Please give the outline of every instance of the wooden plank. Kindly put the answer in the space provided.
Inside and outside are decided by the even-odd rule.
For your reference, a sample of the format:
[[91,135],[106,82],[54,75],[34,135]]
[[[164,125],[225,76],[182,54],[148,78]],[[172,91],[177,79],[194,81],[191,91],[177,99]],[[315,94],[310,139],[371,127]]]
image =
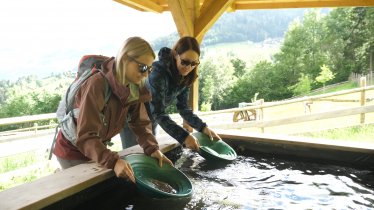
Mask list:
[[[227,8],[227,11],[232,12],[238,10],[261,9],[275,9],[298,8],[310,8],[333,7],[352,7],[365,6],[369,7],[374,6],[374,0],[234,0],[232,5]],[[161,7],[165,11],[169,10],[169,4],[167,0],[147,0],[156,4]],[[113,0],[119,2],[124,5],[134,8],[134,4],[130,3],[125,3],[121,0]],[[200,4],[204,3],[206,1],[200,0],[194,0]],[[141,0],[134,0],[134,2],[141,3]],[[138,7],[137,9],[141,11],[146,11]],[[192,0],[184,0],[186,3]],[[130,2],[133,0],[125,0]]]
[[215,127],[223,127],[231,129],[245,128],[254,127],[268,127],[280,125],[284,125],[288,124],[304,122],[318,120],[333,118],[359,114],[363,113],[374,112],[374,105],[368,105],[370,106],[365,106],[345,109],[337,110],[329,112],[324,112],[313,114],[294,117],[278,119],[276,120],[259,121],[251,122],[239,122],[231,124],[223,124]]
[[33,115],[17,117],[8,118],[4,118],[0,119],[0,126],[3,125],[15,124],[29,122],[41,120],[45,120],[56,119],[56,114],[54,113],[51,113],[47,114]]
[[113,0],[117,2],[133,8],[139,8],[144,11],[150,12],[161,13],[164,11],[163,7],[150,0]]
[[[363,106],[365,105],[366,99],[365,90],[362,90],[360,96],[360,105]],[[361,77],[360,80],[360,85],[361,87],[365,87],[366,85],[366,77]],[[360,118],[360,123],[363,124],[365,123],[365,113],[361,113]]]
[[191,16],[186,4],[184,0],[169,0],[168,3],[169,9],[171,12],[175,23],[179,34],[181,37],[184,36],[193,36],[194,34],[193,20]]
[[301,146],[310,148],[329,149],[342,151],[346,151],[359,152],[369,154],[374,154],[374,144],[370,143],[358,142],[332,140],[328,139],[316,138],[311,138],[296,136],[291,136],[275,134],[262,134],[242,131],[236,130],[217,130],[216,131],[220,137],[228,141],[231,139],[233,140],[250,141],[255,141],[263,143]]
[[139,11],[144,12],[145,10],[132,4],[130,4],[121,0],[112,0],[114,1],[121,4],[131,8]]
[[[40,209],[90,187],[96,184],[113,177],[115,175],[113,171],[102,167],[96,163],[92,162],[79,165],[39,179],[29,183],[14,187],[4,191],[0,192],[0,210],[23,209]],[[167,135],[157,137],[161,150],[165,152],[173,149],[179,145],[173,138]],[[133,153],[143,153],[143,150],[138,145],[118,152],[121,156]]]
[[237,10],[261,9],[273,9],[296,8],[310,8],[333,7],[345,7],[368,6],[374,6],[374,0],[302,0],[298,1],[290,0],[277,1],[273,0],[269,1],[265,0],[261,1],[245,0],[236,0],[235,2],[236,6],[235,6]]

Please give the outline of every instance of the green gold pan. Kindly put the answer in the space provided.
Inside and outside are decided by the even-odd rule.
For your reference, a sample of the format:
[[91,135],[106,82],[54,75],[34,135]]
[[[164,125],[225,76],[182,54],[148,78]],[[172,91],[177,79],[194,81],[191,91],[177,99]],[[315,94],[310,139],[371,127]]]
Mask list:
[[235,159],[236,159],[237,155],[234,149],[228,145],[228,144],[221,140],[217,141],[213,140],[215,141],[210,140],[209,136],[206,135],[200,132],[196,132],[196,133],[191,134],[198,139],[200,145],[200,149],[199,154],[207,160],[220,160],[231,161]]
[[122,158],[129,162],[133,169],[135,176],[138,189],[148,196],[155,198],[178,198],[191,196],[193,190],[192,185],[190,181],[186,175],[177,169],[170,165],[165,163],[160,167],[157,159],[148,156],[143,154],[131,154]]

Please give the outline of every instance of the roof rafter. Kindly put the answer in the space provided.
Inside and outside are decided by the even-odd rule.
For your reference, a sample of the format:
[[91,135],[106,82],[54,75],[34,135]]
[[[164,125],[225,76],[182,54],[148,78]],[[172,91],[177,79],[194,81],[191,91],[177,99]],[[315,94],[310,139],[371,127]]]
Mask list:
[[138,8],[138,10],[143,11],[153,12],[157,13],[161,13],[164,11],[163,7],[153,1],[149,0],[113,0],[115,1],[135,9]]
[[234,1],[235,0],[205,0],[200,10],[200,15],[197,20],[196,18],[195,25],[195,32],[194,34],[197,39],[201,41],[203,37],[206,32],[216,21],[231,5]]
[[327,7],[343,7],[366,6],[374,6],[374,0],[298,0],[300,1],[292,0],[237,0],[234,2],[236,10],[257,9],[270,9],[293,8],[306,8]]

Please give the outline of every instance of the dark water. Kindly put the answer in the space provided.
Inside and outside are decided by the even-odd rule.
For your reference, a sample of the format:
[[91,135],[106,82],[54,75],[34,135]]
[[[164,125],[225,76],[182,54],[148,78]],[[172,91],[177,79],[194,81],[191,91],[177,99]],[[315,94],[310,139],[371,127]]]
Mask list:
[[374,173],[370,171],[365,171],[332,165],[325,165],[293,161],[287,161],[273,158],[253,157],[249,157],[239,156],[237,160],[228,164],[224,164],[207,162],[197,154],[185,152],[175,165],[189,177],[194,187],[194,192],[191,200],[185,207],[185,209],[374,209]]
[[194,187],[193,197],[187,199],[175,200],[154,199],[138,196],[130,204],[124,205],[119,209],[191,209],[199,210],[234,209],[374,209],[374,172],[332,165],[327,165],[297,161],[291,161],[266,157],[250,157],[238,156],[238,159],[230,163],[208,162],[197,154],[186,150],[175,165],[189,177]]

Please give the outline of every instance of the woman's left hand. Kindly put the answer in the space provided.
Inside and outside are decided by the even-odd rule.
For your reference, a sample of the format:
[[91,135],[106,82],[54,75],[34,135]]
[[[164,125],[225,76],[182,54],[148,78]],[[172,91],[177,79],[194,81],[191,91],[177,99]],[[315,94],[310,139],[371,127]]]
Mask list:
[[210,129],[206,126],[203,130],[203,133],[209,136],[211,140],[217,140],[215,141],[222,140],[219,135],[214,132],[214,131]]
[[160,150],[157,150],[151,154],[151,157],[156,158],[158,159],[160,167],[162,167],[164,161],[165,162],[173,166],[172,160],[171,162]]

